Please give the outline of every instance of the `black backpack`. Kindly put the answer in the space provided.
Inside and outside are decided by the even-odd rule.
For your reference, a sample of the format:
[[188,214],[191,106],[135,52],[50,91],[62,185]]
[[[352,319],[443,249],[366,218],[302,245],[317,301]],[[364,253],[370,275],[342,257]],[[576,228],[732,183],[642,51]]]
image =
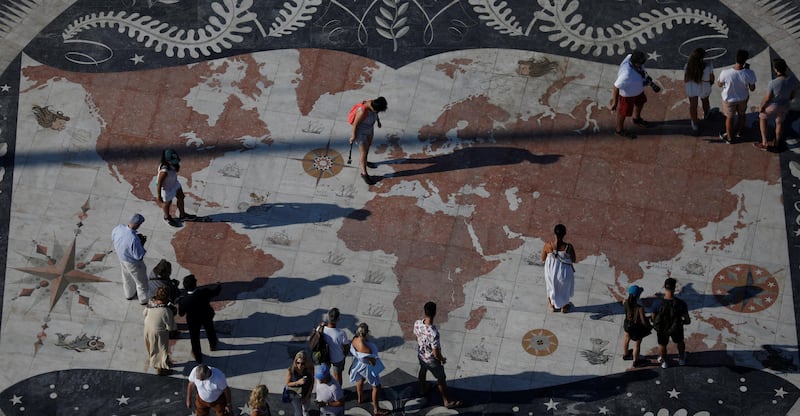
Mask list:
[[653,325],[657,332],[665,334],[673,334],[683,325],[683,319],[678,306],[678,302],[675,298],[668,300],[663,300],[653,320]]
[[330,363],[329,347],[323,335],[325,324],[320,324],[319,326],[315,327],[308,339],[308,343],[311,354],[312,361],[317,365],[324,363]]

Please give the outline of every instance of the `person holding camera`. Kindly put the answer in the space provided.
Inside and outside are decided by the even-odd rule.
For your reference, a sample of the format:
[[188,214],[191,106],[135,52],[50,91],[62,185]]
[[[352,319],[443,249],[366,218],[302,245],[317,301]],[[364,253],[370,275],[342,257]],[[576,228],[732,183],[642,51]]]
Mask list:
[[738,50],[735,59],[735,65],[722,71],[717,81],[717,85],[722,88],[721,96],[723,101],[723,110],[726,116],[725,131],[720,133],[720,139],[731,145],[734,134],[733,130],[734,122],[734,117],[738,117],[738,128],[736,134],[736,138],[741,138],[742,134],[745,129],[747,103],[749,99],[749,92],[755,91],[756,77],[755,73],[751,70],[746,62],[749,57],[749,53],[744,50]]
[[129,301],[136,297],[141,305],[148,305],[148,273],[143,258],[146,253],[143,245],[146,241],[146,237],[136,232],[145,220],[141,214],[135,213],[126,224],[120,224],[113,229],[111,236],[115,251],[120,261],[124,295]]
[[625,118],[632,116],[633,123],[643,127],[652,127],[650,123],[641,118],[641,114],[644,104],[648,101],[644,91],[644,87],[650,85],[656,93],[661,89],[651,79],[644,70],[645,54],[637,50],[626,56],[620,65],[616,79],[614,83],[611,104],[611,111],[617,110],[615,131],[617,135],[631,139],[637,138],[635,134],[624,129]]

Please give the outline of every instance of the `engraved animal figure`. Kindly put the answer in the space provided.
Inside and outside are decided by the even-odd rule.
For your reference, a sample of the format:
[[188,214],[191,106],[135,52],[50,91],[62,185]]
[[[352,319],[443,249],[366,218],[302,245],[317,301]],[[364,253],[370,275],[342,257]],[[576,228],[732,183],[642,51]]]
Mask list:
[[86,350],[98,351],[103,349],[105,345],[104,342],[100,341],[100,337],[94,336],[88,337],[85,333],[76,337],[71,341],[67,342],[66,339],[70,334],[65,334],[57,333],[58,340],[55,345],[67,349],[82,352]]
[[49,106],[41,107],[35,104],[32,109],[37,121],[40,126],[58,131],[60,131],[64,129],[66,125],[66,121],[70,121],[70,117],[66,116],[60,111],[53,112],[49,108]]
[[612,356],[605,353],[606,351],[604,347],[609,344],[609,341],[604,340],[596,338],[590,338],[590,340],[592,345],[591,350],[585,350],[581,351],[581,355],[592,365],[597,365],[606,364]]
[[546,58],[539,60],[533,59],[518,61],[518,66],[517,73],[520,75],[534,77],[540,77],[549,73],[557,70],[559,66],[557,62],[553,62]]

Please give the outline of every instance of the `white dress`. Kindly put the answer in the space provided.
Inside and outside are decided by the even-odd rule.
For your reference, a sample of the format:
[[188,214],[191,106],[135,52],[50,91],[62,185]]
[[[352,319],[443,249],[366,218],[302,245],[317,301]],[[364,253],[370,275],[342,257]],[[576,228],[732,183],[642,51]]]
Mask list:
[[574,270],[571,259],[565,248],[565,250],[548,253],[544,265],[547,294],[552,303],[554,308],[561,308],[569,303],[571,298],[574,294]]

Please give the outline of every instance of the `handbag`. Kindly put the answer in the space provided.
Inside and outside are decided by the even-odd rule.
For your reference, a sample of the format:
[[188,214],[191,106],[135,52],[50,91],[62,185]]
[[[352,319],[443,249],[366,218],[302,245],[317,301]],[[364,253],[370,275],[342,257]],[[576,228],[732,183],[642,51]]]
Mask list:
[[284,403],[288,403],[292,401],[292,399],[290,395],[290,393],[287,386],[284,386],[283,393],[282,391],[281,401]]

